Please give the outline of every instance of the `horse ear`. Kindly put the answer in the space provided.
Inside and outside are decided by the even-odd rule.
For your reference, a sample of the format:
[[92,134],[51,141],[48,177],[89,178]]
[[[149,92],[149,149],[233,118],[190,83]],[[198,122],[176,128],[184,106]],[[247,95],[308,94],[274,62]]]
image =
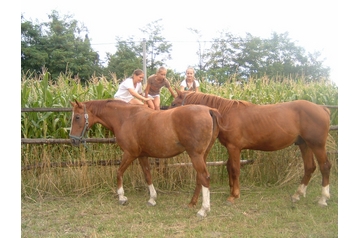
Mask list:
[[175,89],[179,98],[180,97],[182,96],[182,93],[179,89],[175,88]]
[[81,108],[81,104],[75,99],[74,98],[75,102],[70,102],[73,107],[76,105]]

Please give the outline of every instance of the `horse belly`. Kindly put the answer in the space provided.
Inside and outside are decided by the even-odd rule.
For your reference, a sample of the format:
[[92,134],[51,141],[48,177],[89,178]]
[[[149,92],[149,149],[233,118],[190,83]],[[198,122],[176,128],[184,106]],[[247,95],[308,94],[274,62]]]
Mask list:
[[[178,142],[164,139],[165,140],[158,140],[154,138],[152,138],[149,143],[146,143],[146,145],[143,145],[142,148],[141,156],[145,156],[159,158],[169,158],[177,155],[185,151],[185,147],[184,147]],[[156,137],[160,137],[160,135]]]

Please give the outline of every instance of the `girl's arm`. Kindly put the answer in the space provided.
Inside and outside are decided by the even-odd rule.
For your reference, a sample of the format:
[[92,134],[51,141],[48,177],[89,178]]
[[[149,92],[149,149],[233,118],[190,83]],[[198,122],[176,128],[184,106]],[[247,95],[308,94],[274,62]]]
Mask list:
[[128,90],[132,96],[133,96],[141,100],[145,101],[154,100],[151,98],[144,97],[137,93],[134,89],[130,88]]
[[149,97],[148,96],[149,91],[150,87],[149,81],[146,86],[145,93],[145,98]]
[[170,86],[168,87],[170,88],[168,88],[170,92],[174,99],[176,96],[174,92]]

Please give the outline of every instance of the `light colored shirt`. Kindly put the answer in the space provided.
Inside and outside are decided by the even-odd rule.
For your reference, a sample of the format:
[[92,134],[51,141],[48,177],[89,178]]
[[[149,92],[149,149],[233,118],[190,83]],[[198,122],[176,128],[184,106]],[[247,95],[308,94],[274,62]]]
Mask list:
[[141,95],[143,91],[142,90],[142,86],[141,82],[138,82],[135,88],[134,85],[133,80],[132,78],[128,78],[119,84],[119,88],[117,92],[115,93],[114,98],[120,99],[128,103],[128,102],[134,98],[135,97],[131,95],[128,89],[134,89],[137,93]]
[[[189,88],[189,84],[188,86],[185,79],[181,82],[180,86],[183,86],[184,87],[184,91],[195,91],[195,89],[199,87],[199,81],[198,81],[195,79],[192,85]],[[194,85],[195,83],[195,87]]]

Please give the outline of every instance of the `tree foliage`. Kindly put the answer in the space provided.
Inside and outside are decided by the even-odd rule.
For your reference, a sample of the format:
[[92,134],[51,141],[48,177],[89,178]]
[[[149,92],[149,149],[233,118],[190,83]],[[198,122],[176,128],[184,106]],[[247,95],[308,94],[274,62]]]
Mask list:
[[[143,40],[145,40],[146,59],[148,75],[154,73],[159,66],[166,66],[167,61],[171,59],[172,44],[162,36],[163,27],[161,23],[162,19],[154,21],[139,29],[143,35],[143,39],[135,40],[133,36],[125,39],[118,35],[115,54],[107,53],[107,66],[102,65],[99,59],[99,55],[93,51],[86,27],[80,24],[70,16],[59,17],[58,12],[54,11],[48,16],[50,21],[43,23],[34,23],[21,18],[21,71],[42,72],[44,67],[54,76],[68,72],[79,77],[83,80],[89,80],[94,73],[108,75],[115,73],[118,78],[124,78],[130,76],[134,69],[143,67]],[[197,35],[198,47],[198,55],[197,76],[199,80],[205,80],[222,84],[228,81],[248,80],[250,78],[273,77],[277,79],[291,77],[296,78],[300,77],[308,81],[316,81],[329,77],[330,67],[325,67],[320,52],[306,53],[305,49],[295,44],[289,37],[288,33],[279,34],[275,32],[267,39],[254,36],[249,33],[242,37],[229,32],[222,32],[219,37],[212,39],[210,46],[204,49],[200,41],[201,35],[199,30],[190,28],[191,32]]]
[[21,30],[21,68],[23,72],[42,72],[44,66],[55,78],[62,73],[69,73],[75,75],[83,80],[89,79],[95,72],[101,73],[101,70],[98,53],[94,52],[91,46],[88,36],[88,30],[84,26],[80,24],[70,16],[66,15],[62,18],[57,11],[53,11],[49,16],[49,21],[44,23],[34,24],[22,17]]
[[329,68],[323,67],[323,60],[320,60],[320,52],[306,54],[305,50],[301,47],[297,46],[288,36],[287,32],[282,34],[272,33],[271,38],[267,39],[262,39],[247,33],[245,38],[235,36],[231,33],[225,32],[219,38],[215,38],[210,48],[205,51],[204,58],[204,69],[207,73],[207,76],[210,81],[215,81],[219,83],[224,83],[228,76],[233,80],[247,79],[251,77],[261,77],[265,76],[272,77],[278,77],[301,76],[308,80],[316,80],[329,77]]
[[142,55],[139,46],[135,44],[134,38],[130,38],[126,40],[122,40],[119,36],[117,39],[116,52],[113,54],[107,53],[108,65],[107,70],[111,73],[115,73],[117,78],[124,78],[130,76],[135,69],[142,68]]

